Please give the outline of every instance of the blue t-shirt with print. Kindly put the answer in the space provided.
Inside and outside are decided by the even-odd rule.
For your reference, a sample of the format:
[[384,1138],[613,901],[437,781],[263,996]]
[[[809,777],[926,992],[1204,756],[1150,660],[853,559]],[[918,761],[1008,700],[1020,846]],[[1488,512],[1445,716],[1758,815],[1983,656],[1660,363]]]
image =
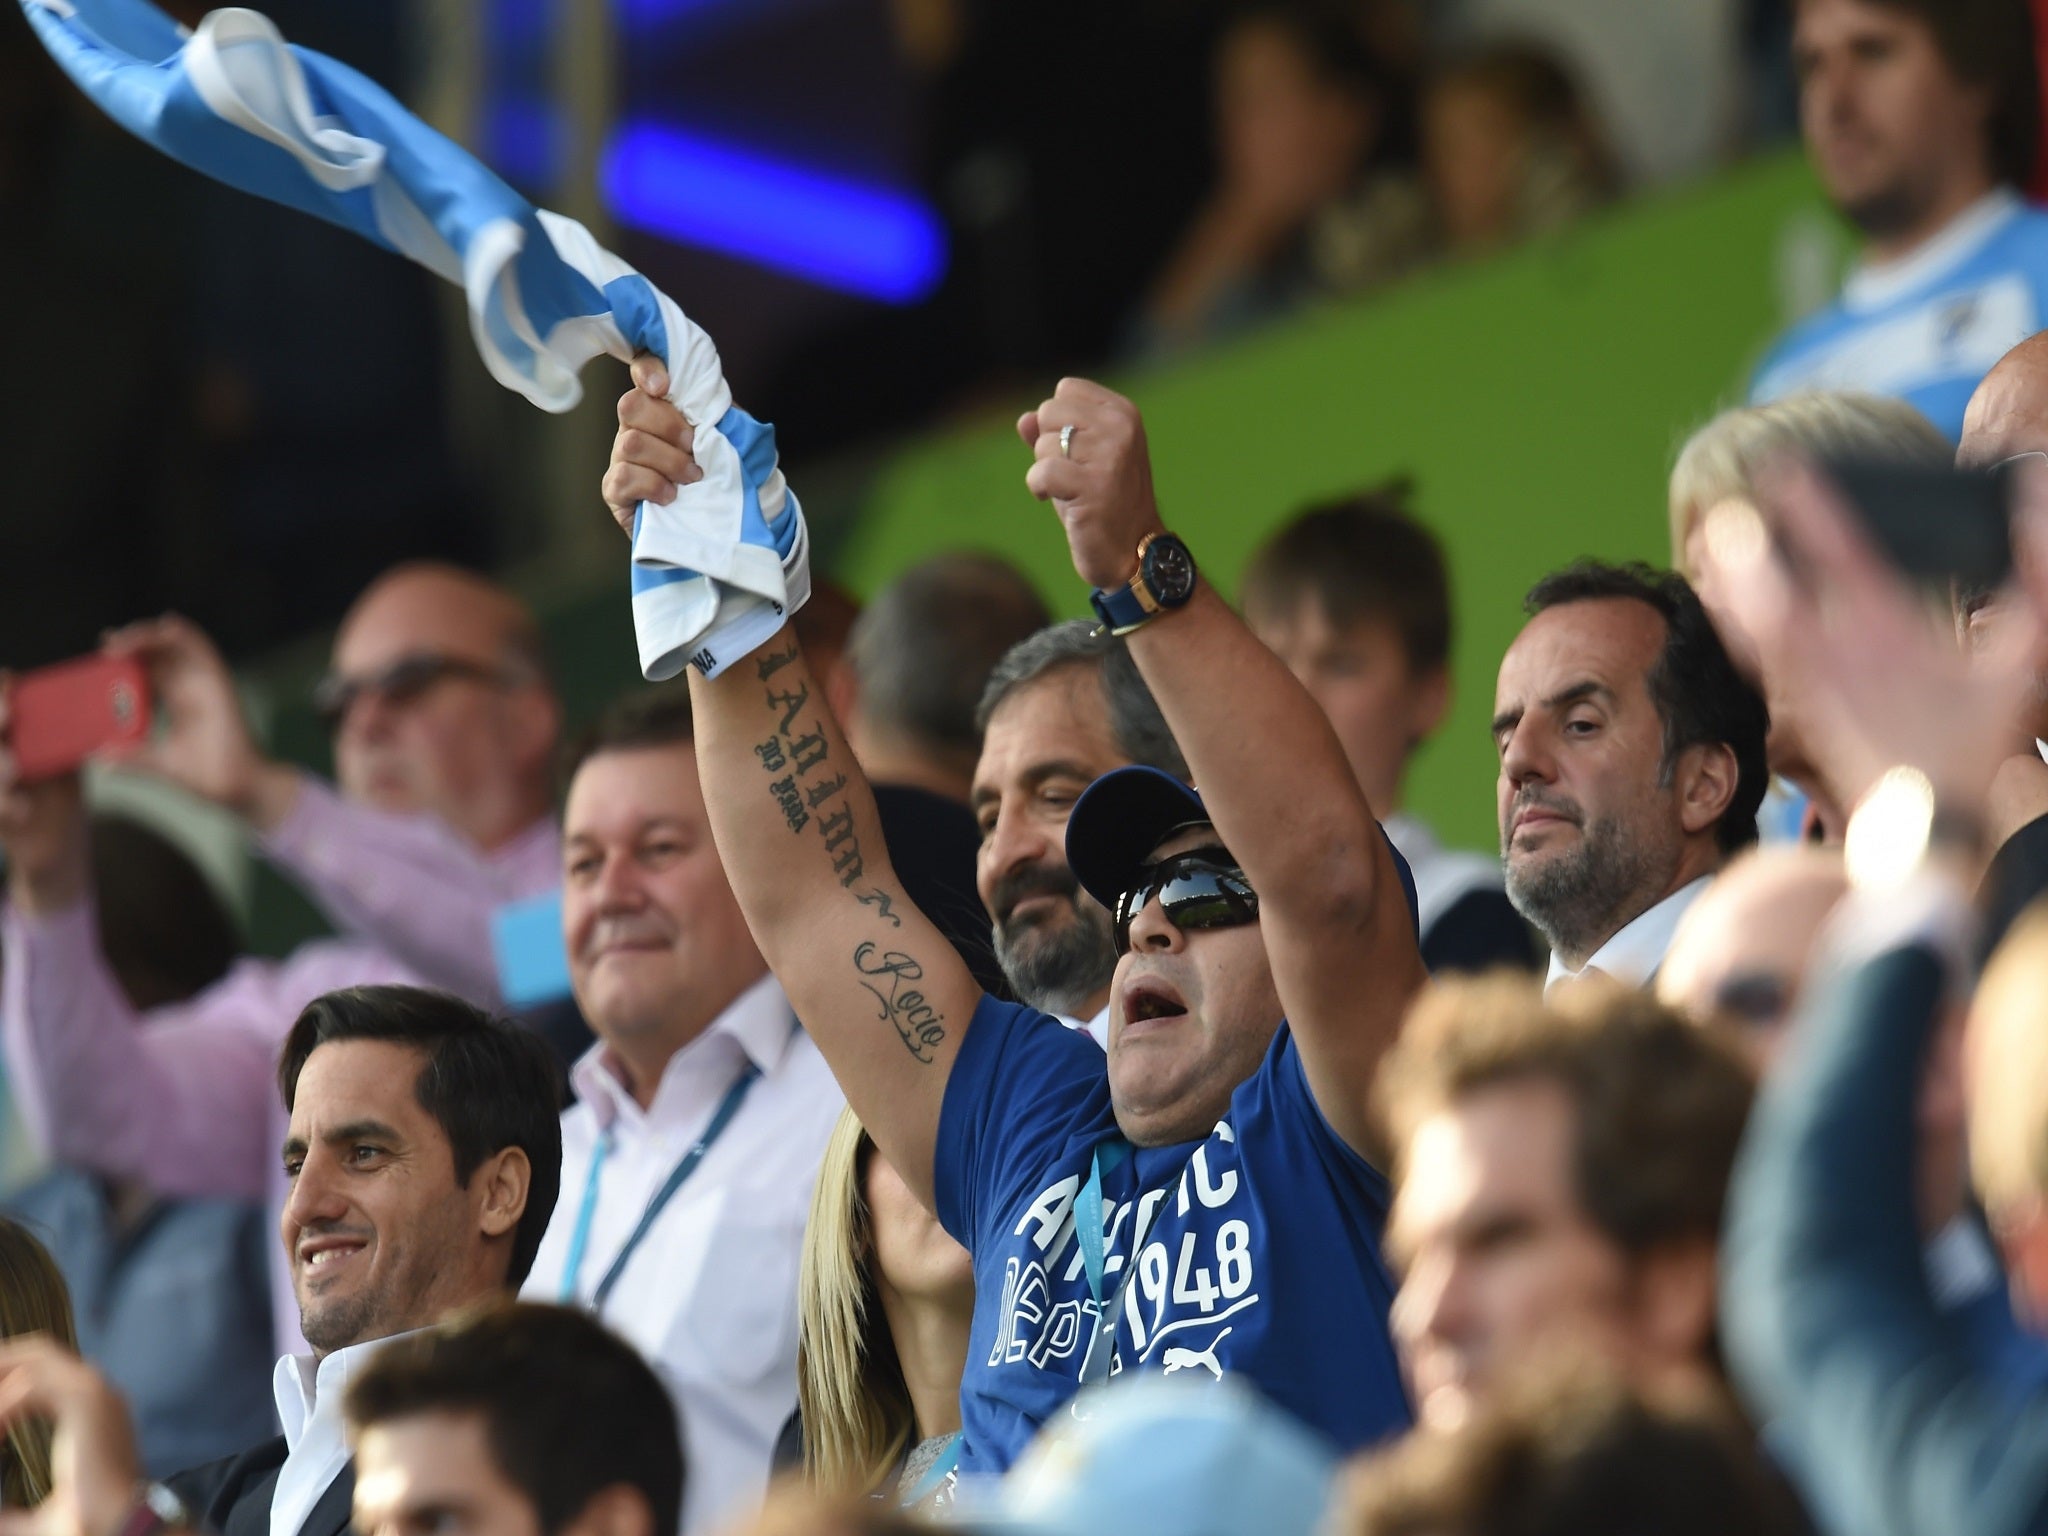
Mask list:
[[1963,216],[1925,250],[1903,260],[1901,275],[1877,299],[1859,298],[1854,278],[1842,298],[1780,337],[1755,374],[1749,398],[1757,404],[1802,391],[1853,389],[1902,398],[1918,409],[1953,441],[1960,438],[1967,401],[1993,364],[2048,320],[2048,215],[2006,191]]
[[[1204,1141],[1139,1150],[1105,1171],[1101,1184],[1107,1300],[1123,1277],[1134,1227],[1147,1228],[1136,1276],[1124,1292],[1112,1372],[1134,1369],[1187,1378],[1239,1376],[1348,1451],[1398,1433],[1412,1421],[1387,1328],[1393,1285],[1379,1253],[1390,1190],[1384,1177],[1337,1136],[1316,1106],[1289,1028],[1284,1023],[1256,1073],[1234,1091],[1226,1117]],[[1104,1053],[1093,1041],[1035,1010],[984,997],[964,1038],[946,1089],[937,1142],[936,1188],[939,1220],[973,1255],[977,1301],[962,1389],[963,1472],[1001,1472],[1075,1392],[1097,1317],[1075,1228],[1076,1204],[1097,1147],[1117,1134]]]

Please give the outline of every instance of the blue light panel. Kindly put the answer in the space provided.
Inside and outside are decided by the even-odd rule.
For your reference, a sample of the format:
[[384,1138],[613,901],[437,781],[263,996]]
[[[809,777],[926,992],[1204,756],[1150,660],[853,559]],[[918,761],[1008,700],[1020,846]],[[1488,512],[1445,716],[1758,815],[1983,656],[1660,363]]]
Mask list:
[[943,277],[947,262],[944,228],[935,213],[913,195],[856,183],[731,146],[664,124],[628,120],[608,143],[600,165],[600,190],[614,217],[631,227],[682,243],[708,248],[830,287],[892,304],[912,304],[929,294]]

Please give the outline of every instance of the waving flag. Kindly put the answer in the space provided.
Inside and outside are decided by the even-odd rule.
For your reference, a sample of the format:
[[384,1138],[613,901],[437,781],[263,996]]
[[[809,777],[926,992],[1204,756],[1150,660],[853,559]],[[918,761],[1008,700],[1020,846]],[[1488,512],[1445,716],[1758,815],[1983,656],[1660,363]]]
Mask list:
[[650,680],[672,676],[688,663],[711,676],[770,637],[809,596],[808,541],[800,509],[779,472],[772,428],[734,407],[715,345],[672,301],[574,221],[532,206],[463,149],[420,122],[374,82],[328,57],[288,45],[268,18],[246,8],[214,11],[188,32],[144,0],[21,0],[47,51],[118,124],[179,161],[231,186],[326,219],[435,271],[465,289],[475,344],[493,376],[546,411],[565,412],[580,400],[579,370],[601,352],[626,360],[643,349],[662,358],[671,382],[669,397],[696,429],[694,453],[704,475],[667,506],[642,503],[633,534],[633,606],[642,670]]

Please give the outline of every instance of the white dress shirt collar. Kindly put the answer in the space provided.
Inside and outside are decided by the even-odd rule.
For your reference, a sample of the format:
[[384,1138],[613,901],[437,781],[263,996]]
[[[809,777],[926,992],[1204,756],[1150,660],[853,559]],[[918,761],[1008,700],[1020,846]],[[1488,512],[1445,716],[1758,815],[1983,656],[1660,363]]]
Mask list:
[[1067,1029],[1089,1034],[1106,1053],[1109,1047],[1109,1026],[1110,1004],[1106,1002],[1092,1018],[1084,1019],[1077,1016],[1062,1014],[1052,1016]]
[[1588,969],[1597,969],[1627,986],[1641,987],[1648,982],[1661,965],[1682,915],[1711,883],[1711,876],[1702,876],[1649,908],[1611,936],[1578,971],[1566,967],[1553,950],[1549,963],[1546,992],[1561,981],[1581,975]]
[[643,1112],[626,1083],[624,1069],[601,1040],[574,1063],[570,1076],[579,1099],[590,1106],[601,1133],[620,1125],[631,1128],[671,1119],[674,1112],[700,1095],[692,1091],[708,1074],[726,1082],[749,1060],[765,1077],[773,1072],[790,1049],[794,1031],[789,1004],[772,975],[763,974],[694,1039],[670,1056],[648,1109]]
[[1874,310],[1934,283],[1977,253],[2024,205],[2019,195],[2009,187],[1999,187],[1973,203],[1918,249],[1891,262],[1861,264],[1849,276],[1843,288],[1843,306],[1853,311]]
[[349,1346],[317,1360],[312,1354],[283,1356],[276,1364],[273,1381],[274,1397],[288,1452],[275,1484],[270,1513],[270,1536],[294,1536],[350,1458],[342,1410],[349,1381],[381,1350],[401,1334]]

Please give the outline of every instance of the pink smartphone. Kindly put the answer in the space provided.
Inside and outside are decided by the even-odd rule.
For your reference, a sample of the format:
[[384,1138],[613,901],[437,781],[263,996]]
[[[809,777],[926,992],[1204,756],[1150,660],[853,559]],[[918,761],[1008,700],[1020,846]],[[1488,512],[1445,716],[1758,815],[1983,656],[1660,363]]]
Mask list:
[[140,741],[149,731],[150,715],[147,675],[137,659],[90,655],[17,676],[8,692],[9,724],[6,743],[23,781],[38,780],[77,770],[90,756],[108,747]]

